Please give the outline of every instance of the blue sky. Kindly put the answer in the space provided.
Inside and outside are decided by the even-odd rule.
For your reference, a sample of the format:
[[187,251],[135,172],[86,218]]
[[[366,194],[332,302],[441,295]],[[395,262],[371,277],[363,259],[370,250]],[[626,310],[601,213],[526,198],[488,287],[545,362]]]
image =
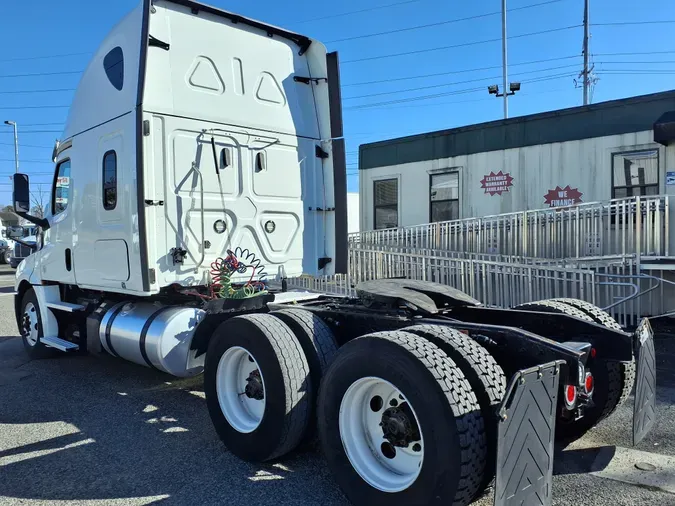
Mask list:
[[[487,94],[487,85],[501,82],[501,42],[473,43],[501,38],[500,1],[466,2],[431,0],[345,0],[341,2],[210,0],[212,5],[291,29],[325,42],[329,49],[340,52],[350,191],[358,191],[357,155],[360,143],[502,118],[502,102]],[[0,56],[0,204],[10,202],[10,175],[14,169],[11,128],[1,124],[6,119],[16,120],[19,125],[21,171],[31,174],[33,188],[41,181],[47,189],[52,177],[51,149],[62,128],[75,87],[90,55],[113,25],[137,4],[137,0],[117,0],[113,2],[86,2],[82,0],[34,0],[30,2],[5,2],[0,28],[4,40]],[[591,0],[592,52],[597,80],[592,101],[596,102],[675,88],[675,43],[672,39],[675,17],[670,0]],[[509,101],[511,117],[582,104],[582,91],[574,85],[574,74],[581,69],[583,0],[560,0],[532,7],[548,0],[508,0],[510,81],[522,81],[522,90]],[[435,23],[439,25],[369,37],[362,36]],[[463,44],[464,46],[432,51],[422,50]],[[44,74],[30,77],[5,77],[18,74]],[[87,53],[55,58],[54,54]],[[405,56],[382,56],[419,51]],[[73,74],[48,75],[67,70]],[[527,34],[555,30],[537,35]]]

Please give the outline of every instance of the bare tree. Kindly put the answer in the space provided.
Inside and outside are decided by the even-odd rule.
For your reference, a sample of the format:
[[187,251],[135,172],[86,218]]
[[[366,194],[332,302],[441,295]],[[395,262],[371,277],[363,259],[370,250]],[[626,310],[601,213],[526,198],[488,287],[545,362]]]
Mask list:
[[31,214],[39,218],[44,218],[46,211],[46,206],[48,202],[48,192],[44,190],[42,185],[38,183],[36,191],[31,192],[31,202],[32,206],[31,210]]

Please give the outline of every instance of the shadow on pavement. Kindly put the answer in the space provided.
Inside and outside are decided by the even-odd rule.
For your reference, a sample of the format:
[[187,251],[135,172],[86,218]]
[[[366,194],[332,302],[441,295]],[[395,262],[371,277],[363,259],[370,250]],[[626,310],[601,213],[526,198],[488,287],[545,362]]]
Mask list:
[[[29,373],[28,377],[11,380],[0,388],[0,495],[7,497],[53,501],[119,499],[125,504],[148,503],[148,498],[168,504],[255,504],[260,505],[299,504],[345,505],[346,501],[333,482],[322,458],[315,452],[306,450],[295,453],[286,459],[263,465],[246,463],[229,453],[218,438],[208,416],[201,378],[179,379],[110,357],[64,356],[56,359],[14,363],[17,371]],[[0,357],[10,348],[15,353],[19,339],[0,343]],[[7,442],[23,442],[18,447],[8,447]],[[8,365],[0,359],[0,368]]]
[[616,446],[602,446],[593,448],[573,449],[556,448],[554,455],[554,466],[553,475],[577,474],[595,472],[605,469],[609,464],[616,453]]

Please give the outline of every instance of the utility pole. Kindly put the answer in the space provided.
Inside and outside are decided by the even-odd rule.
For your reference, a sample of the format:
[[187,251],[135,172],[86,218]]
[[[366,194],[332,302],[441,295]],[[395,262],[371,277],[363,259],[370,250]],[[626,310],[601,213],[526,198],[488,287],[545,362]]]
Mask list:
[[589,87],[590,85],[589,68],[589,6],[590,0],[584,0],[584,18],[583,22],[584,26],[583,52],[584,62],[584,66],[582,74],[583,76],[583,104],[588,106],[589,100]]
[[502,0],[502,45],[503,67],[503,88],[504,110],[504,119],[508,119],[508,95],[507,91],[508,89],[507,60],[507,36],[506,15],[507,11],[506,0]]
[[17,174],[19,171],[19,163],[18,144],[18,140],[17,125],[15,121],[11,121],[7,120],[4,123],[10,126],[13,126],[14,132],[14,136],[15,158],[15,170]]

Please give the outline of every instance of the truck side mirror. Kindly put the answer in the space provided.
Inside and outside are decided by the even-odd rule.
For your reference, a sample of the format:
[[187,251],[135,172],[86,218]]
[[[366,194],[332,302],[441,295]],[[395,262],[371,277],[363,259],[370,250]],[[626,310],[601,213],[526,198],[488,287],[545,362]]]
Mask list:
[[28,175],[18,173],[13,176],[13,198],[14,212],[19,216],[30,222],[42,227],[43,231],[49,229],[49,223],[47,219],[35,217],[30,215],[30,188]]
[[13,197],[14,209],[16,213],[26,213],[30,212],[30,202],[29,179],[28,175],[16,173],[13,178]]

